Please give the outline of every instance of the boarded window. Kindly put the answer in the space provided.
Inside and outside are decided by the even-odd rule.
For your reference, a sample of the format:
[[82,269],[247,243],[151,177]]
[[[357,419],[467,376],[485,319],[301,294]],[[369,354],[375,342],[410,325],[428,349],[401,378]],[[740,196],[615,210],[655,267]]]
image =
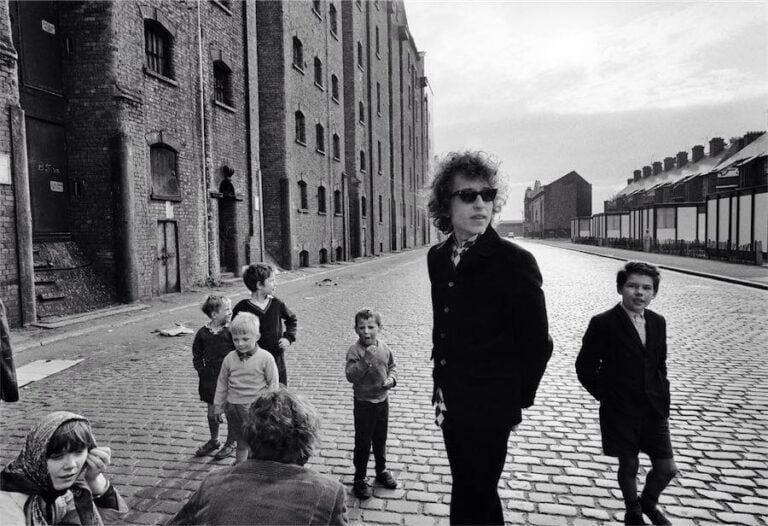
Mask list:
[[177,169],[177,155],[176,151],[166,145],[158,144],[151,146],[150,150],[152,183],[152,198],[162,200],[180,201],[181,197]]

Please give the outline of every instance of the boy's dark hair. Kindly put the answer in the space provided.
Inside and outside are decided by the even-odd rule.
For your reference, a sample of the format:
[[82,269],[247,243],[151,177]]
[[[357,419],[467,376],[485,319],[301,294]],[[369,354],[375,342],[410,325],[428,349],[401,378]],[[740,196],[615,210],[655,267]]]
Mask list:
[[366,308],[361,310],[355,314],[354,321],[355,327],[361,320],[365,320],[373,318],[378,326],[381,328],[382,326],[382,319],[380,313],[371,309]]
[[255,263],[248,266],[243,274],[243,280],[247,288],[252,292],[256,291],[259,283],[263,283],[267,279],[273,275],[274,269],[269,264],[263,263]]
[[206,299],[203,304],[201,308],[204,313],[210,318],[212,314],[220,309],[225,303],[230,302],[229,298],[222,294],[210,294]]
[[[494,189],[499,187],[498,165],[484,152],[465,151],[467,152],[449,152],[440,162],[431,184],[431,194],[427,204],[430,217],[438,230],[445,234],[452,232],[453,228],[450,216],[451,197],[454,176],[459,173],[469,179],[481,179]],[[499,193],[494,201],[493,214],[499,213],[505,201],[504,197]]]
[[46,450],[46,458],[61,453],[67,453],[84,450],[89,450],[97,446],[93,437],[90,425],[85,420],[69,420],[58,427],[48,443]]
[[616,281],[618,291],[621,292],[621,290],[625,284],[630,274],[637,274],[651,277],[653,283],[654,293],[658,292],[660,280],[660,273],[657,267],[648,263],[639,261],[631,261],[626,263],[622,269],[618,271]]

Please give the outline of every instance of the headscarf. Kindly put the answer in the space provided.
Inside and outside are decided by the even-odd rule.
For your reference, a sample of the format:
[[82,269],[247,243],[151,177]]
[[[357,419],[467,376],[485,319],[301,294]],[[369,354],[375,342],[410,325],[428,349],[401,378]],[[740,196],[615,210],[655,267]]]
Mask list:
[[[0,489],[6,491],[19,492],[31,495],[24,505],[26,524],[30,526],[45,526],[55,519],[54,514],[56,499],[65,494],[67,490],[55,490],[48,472],[46,453],[48,445],[58,428],[65,423],[76,419],[87,423],[93,444],[94,442],[89,421],[84,417],[67,411],[56,411],[44,417],[27,435],[25,445],[15,460],[9,463],[0,474]],[[72,491],[77,512],[83,526],[102,526],[101,516],[94,512],[93,497],[88,489],[76,483],[68,489]]]

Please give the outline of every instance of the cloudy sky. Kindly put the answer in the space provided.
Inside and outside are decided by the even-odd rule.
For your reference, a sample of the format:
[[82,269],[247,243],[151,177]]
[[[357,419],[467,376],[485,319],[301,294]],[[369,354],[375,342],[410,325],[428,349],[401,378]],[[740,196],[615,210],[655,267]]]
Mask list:
[[459,149],[481,149],[492,153],[499,159],[510,193],[502,218],[521,219],[524,189],[538,179],[545,185],[574,169],[593,185],[593,213],[603,211],[603,202],[623,187],[634,170],[664,158],[704,143],[717,136],[727,140],[751,130],[768,130],[768,2],[546,2],[405,0],[408,23],[419,50],[426,52],[426,73],[433,91],[434,150],[437,154]]

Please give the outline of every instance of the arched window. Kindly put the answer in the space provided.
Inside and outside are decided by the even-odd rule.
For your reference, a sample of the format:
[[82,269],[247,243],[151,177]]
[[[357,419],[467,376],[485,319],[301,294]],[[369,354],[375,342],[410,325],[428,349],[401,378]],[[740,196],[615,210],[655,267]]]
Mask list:
[[169,146],[164,144],[155,144],[150,146],[150,154],[152,185],[152,192],[151,196],[153,199],[177,201],[181,200],[180,188],[177,170],[177,152]]
[[339,102],[339,83],[338,78],[334,73],[331,78],[332,83],[331,90],[332,88],[332,93],[331,93],[333,101]]
[[362,69],[363,67],[364,69],[363,47],[361,42],[357,42],[358,58],[358,67]]
[[333,158],[336,160],[340,160],[340,138],[338,134],[334,133],[333,136],[332,140],[333,144]]
[[361,196],[361,216],[363,217],[367,217],[367,201],[365,196]]
[[366,169],[366,155],[364,150],[360,150],[360,171],[365,173]]
[[319,122],[316,126],[316,149],[318,152],[325,153],[325,147],[324,128]]
[[383,222],[383,214],[382,197],[380,194],[378,197],[378,219],[380,223]]
[[359,122],[361,123],[365,123],[365,107],[363,102],[359,101],[358,107],[359,111]]
[[319,250],[319,263],[322,264],[327,264],[328,262],[328,253],[327,249],[323,248]]
[[315,12],[316,14],[320,15],[320,4],[321,4],[320,0],[312,0],[312,8]]
[[330,30],[333,35],[337,35],[338,33],[337,11],[334,5],[332,3],[329,8],[329,16]]
[[318,205],[318,213],[322,213],[324,214],[327,212],[326,207],[326,190],[324,186],[319,186],[317,195]]
[[334,214],[337,215],[341,215],[342,213],[342,206],[341,191],[339,190],[335,190],[334,193]]
[[156,21],[147,19],[144,24],[145,36],[145,57],[147,69],[158,74],[173,79],[172,46],[173,39],[171,35],[161,24]]
[[307,185],[305,181],[299,181],[298,184],[299,188],[300,204],[300,209],[304,210],[308,210],[308,206]]
[[304,114],[300,111],[295,111],[295,140],[300,143],[306,145],[306,136],[305,119]]
[[232,73],[230,68],[222,61],[215,61],[213,65],[214,81],[214,100],[218,102],[229,106],[233,106],[232,86],[231,81]]
[[304,250],[299,253],[299,266],[302,267],[309,267],[309,255],[308,251]]
[[315,84],[321,87],[323,86],[323,68],[321,59],[315,56],[314,61],[314,80]]
[[299,69],[299,70],[303,71],[304,67],[303,49],[303,45],[300,39],[294,36],[293,39],[293,65]]

